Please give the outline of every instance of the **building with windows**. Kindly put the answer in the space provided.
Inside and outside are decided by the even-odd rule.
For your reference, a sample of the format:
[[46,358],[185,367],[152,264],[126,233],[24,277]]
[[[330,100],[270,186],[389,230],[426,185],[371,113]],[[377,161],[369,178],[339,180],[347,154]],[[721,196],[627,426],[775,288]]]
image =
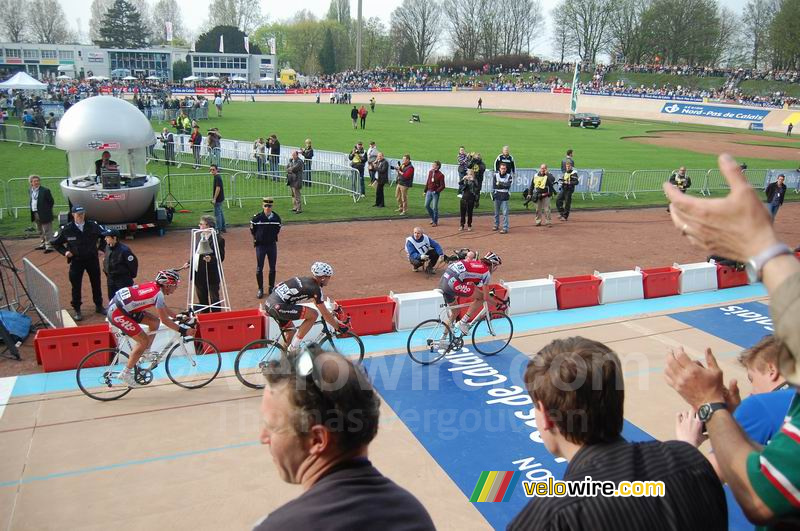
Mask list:
[[270,55],[235,54],[191,52],[189,56],[191,60],[192,75],[205,78],[213,76],[220,78],[230,78],[239,77],[253,83],[260,82],[270,85],[275,83],[275,64],[276,56]]
[[188,48],[162,47],[143,49],[105,49],[95,45],[67,44],[0,43],[0,73],[9,74],[22,70],[38,79],[53,78],[59,75],[66,75],[73,78],[83,78],[93,76],[104,76],[110,78],[121,78],[126,76],[143,77],[154,76],[166,80],[173,80],[173,66],[176,61],[185,60],[190,64],[193,75],[204,77],[215,76],[221,78],[241,77],[250,82],[275,83],[275,55],[258,55],[190,52]]

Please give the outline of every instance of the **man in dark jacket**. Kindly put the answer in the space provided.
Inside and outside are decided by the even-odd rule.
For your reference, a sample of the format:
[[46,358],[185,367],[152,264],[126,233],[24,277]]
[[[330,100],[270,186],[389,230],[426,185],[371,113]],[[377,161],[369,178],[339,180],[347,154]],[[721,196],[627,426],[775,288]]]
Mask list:
[[501,153],[497,157],[495,163],[495,172],[499,172],[500,164],[506,164],[507,173],[513,176],[515,172],[515,163],[512,155],[510,155],[509,146],[503,146]]
[[164,148],[165,154],[165,165],[169,166],[170,164],[175,165],[175,150],[174,135],[165,127],[162,132],[162,134],[160,139]]
[[31,210],[31,221],[35,222],[40,238],[40,244],[35,248],[38,250],[44,250],[45,254],[53,252],[53,249],[50,243],[50,239],[53,233],[52,229],[54,200],[49,189],[40,185],[40,177],[37,175],[31,175],[29,179],[30,187],[29,191]]
[[358,191],[361,197],[365,197],[364,171],[367,158],[363,143],[359,141],[351,151],[348,157],[351,162],[350,166],[358,172]]
[[108,229],[102,232],[105,239],[106,245],[106,250],[104,260],[103,269],[107,279],[108,298],[111,300],[117,291],[122,288],[134,285],[134,279],[137,275],[138,269],[138,259],[126,244],[119,242],[120,232],[115,229]]
[[[480,153],[475,153],[470,156],[467,164],[468,168],[473,170],[478,190],[482,190],[482,188],[486,166],[482,158]],[[474,208],[479,208],[480,191],[475,198]]]
[[291,190],[293,201],[293,207],[292,211],[298,214],[302,213],[302,200],[301,191],[303,184],[303,180],[304,162],[300,159],[297,151],[293,150],[286,167],[287,173],[287,184]]
[[273,292],[275,284],[276,274],[277,248],[278,237],[282,224],[280,216],[272,210],[274,202],[273,197],[263,197],[262,202],[263,211],[252,217],[249,228],[253,238],[253,244],[256,250],[256,257],[257,261],[256,276],[258,287],[257,296],[260,300],[264,295],[263,284],[263,269],[265,257],[269,265],[268,294]]
[[389,165],[382,152],[378,152],[374,166],[376,178],[375,184],[376,190],[376,194],[375,207],[381,208],[385,207],[384,187],[388,182]]
[[352,123],[354,129],[357,129],[359,114],[358,110],[356,106],[352,106],[354,107],[351,110],[350,115]]
[[784,183],[785,179],[784,173],[777,176],[777,181],[769,184],[765,190],[767,197],[767,205],[773,219],[774,220],[780,207],[783,203],[787,188]]
[[561,188],[556,201],[556,205],[559,212],[559,219],[563,221],[567,221],[570,213],[572,196],[576,187],[579,183],[579,177],[576,171],[574,170],[570,161],[566,161],[563,175],[559,181]]
[[[223,309],[218,305],[220,301],[220,286],[221,280],[220,275],[221,263],[225,258],[225,241],[221,234],[216,231],[214,216],[205,215],[200,218],[199,229],[205,231],[199,234],[198,245],[193,254],[191,266],[194,272],[194,285],[201,312],[218,312]],[[207,241],[212,252],[205,252],[199,247],[202,240]],[[214,250],[212,232],[216,232],[219,255]]]
[[103,306],[98,250],[105,251],[106,243],[102,236],[103,228],[94,221],[86,220],[85,209],[79,205],[72,208],[73,221],[67,224],[61,231],[56,233],[51,243],[55,250],[66,257],[69,265],[69,278],[72,289],[72,295],[71,304],[75,311],[73,317],[75,321],[82,321],[81,306],[82,302],[81,297],[82,281],[84,272],[88,273],[96,313],[105,315],[106,310]]
[[[672,173],[669,179],[669,183],[678,188],[682,193],[686,193],[687,189],[691,187],[691,179],[686,173],[686,168],[683,166],[681,166],[678,171]],[[670,210],[669,205],[666,210],[668,213]]]

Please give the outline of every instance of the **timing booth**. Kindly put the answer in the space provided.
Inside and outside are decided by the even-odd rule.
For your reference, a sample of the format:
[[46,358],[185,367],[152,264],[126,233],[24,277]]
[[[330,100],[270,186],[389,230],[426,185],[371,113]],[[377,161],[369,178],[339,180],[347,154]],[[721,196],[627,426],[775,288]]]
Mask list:
[[[70,176],[61,182],[61,191],[71,204],[85,207],[88,218],[123,231],[129,231],[145,228],[159,228],[162,232],[167,223],[166,211],[156,205],[160,188],[160,179],[147,173],[147,148],[155,144],[156,138],[150,123],[138,109],[124,100],[108,96],[97,96],[82,100],[70,108],[63,116],[56,134],[56,147],[67,152]],[[60,225],[66,223],[68,214],[63,212],[59,218]],[[103,152],[109,152],[104,160]]]

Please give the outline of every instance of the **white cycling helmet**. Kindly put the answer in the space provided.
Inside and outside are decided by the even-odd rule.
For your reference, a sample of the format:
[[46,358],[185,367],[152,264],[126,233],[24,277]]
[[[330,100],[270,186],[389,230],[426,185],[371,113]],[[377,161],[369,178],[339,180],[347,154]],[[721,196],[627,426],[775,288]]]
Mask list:
[[322,262],[315,262],[311,267],[311,272],[314,277],[328,277],[333,276],[334,272],[333,268],[328,263]]
[[159,271],[155,278],[155,282],[161,285],[177,285],[180,281],[180,275],[176,270],[172,269],[168,269]]
[[484,261],[491,264],[496,267],[502,264],[502,260],[498,255],[491,251],[490,251],[481,259]]

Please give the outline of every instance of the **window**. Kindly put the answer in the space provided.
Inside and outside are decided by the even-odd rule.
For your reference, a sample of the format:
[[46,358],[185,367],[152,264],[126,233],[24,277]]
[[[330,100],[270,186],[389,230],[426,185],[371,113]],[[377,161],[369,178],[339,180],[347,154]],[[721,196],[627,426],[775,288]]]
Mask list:
[[55,50],[43,50],[42,49],[41,54],[42,59],[56,59],[57,57],[57,51]]
[[11,58],[20,58],[21,56],[21,50],[19,49],[6,49],[5,52],[6,57]]
[[23,57],[26,59],[38,59],[39,57],[39,50],[37,49],[24,49],[23,52]]
[[59,50],[58,52],[58,56],[60,60],[74,60],[74,51],[70,50]]
[[261,60],[261,64],[264,65],[271,65],[272,63],[272,62],[271,58],[262,58]]

